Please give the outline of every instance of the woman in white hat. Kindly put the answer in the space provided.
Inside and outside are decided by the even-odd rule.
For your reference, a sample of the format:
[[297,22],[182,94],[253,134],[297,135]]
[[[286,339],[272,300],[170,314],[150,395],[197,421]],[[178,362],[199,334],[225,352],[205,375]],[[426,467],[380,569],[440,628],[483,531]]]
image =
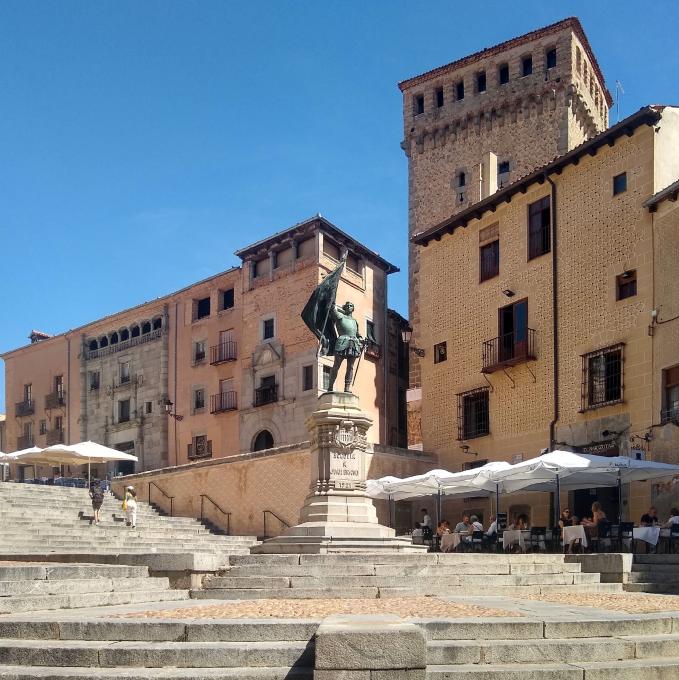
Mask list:
[[127,526],[136,527],[137,507],[136,493],[133,486],[128,486],[125,491],[124,504],[124,509],[126,514]]

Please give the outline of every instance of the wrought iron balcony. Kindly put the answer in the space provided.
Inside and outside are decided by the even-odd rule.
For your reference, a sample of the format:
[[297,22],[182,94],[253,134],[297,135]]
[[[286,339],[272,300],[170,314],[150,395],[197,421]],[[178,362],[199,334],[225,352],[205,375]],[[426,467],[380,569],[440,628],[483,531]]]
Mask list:
[[661,414],[661,424],[673,423],[679,426],[679,407],[675,407],[664,411]]
[[55,444],[64,443],[64,429],[56,429],[54,430],[50,430],[46,432],[46,443],[48,447]]
[[17,449],[21,450],[35,446],[34,445],[34,439],[33,435],[22,435],[17,438]]
[[213,414],[237,409],[237,395],[236,391],[228,391],[210,396],[210,412]]
[[35,411],[35,405],[34,400],[25,400],[15,404],[15,411],[16,417],[21,417],[26,416],[33,415]]
[[46,395],[45,400],[45,409],[53,409],[60,408],[65,406],[65,394],[63,391],[59,391]]
[[487,341],[483,342],[483,367],[482,372],[489,373],[511,366],[536,359],[535,348],[535,329],[526,328],[519,331],[505,334]]
[[235,361],[237,357],[237,349],[235,341],[227,341],[229,342],[224,342],[210,348],[210,364],[215,365],[230,361]]
[[255,390],[255,399],[254,406],[260,406],[276,402],[278,401],[277,388],[277,384],[272,386],[262,387]]

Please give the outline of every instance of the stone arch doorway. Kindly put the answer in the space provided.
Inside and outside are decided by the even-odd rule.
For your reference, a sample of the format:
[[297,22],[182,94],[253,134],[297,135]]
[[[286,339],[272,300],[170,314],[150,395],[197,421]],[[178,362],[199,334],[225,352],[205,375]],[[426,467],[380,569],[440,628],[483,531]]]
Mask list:
[[259,451],[272,448],[274,447],[274,439],[272,433],[265,429],[259,432],[255,437],[253,441],[252,450],[255,451]]

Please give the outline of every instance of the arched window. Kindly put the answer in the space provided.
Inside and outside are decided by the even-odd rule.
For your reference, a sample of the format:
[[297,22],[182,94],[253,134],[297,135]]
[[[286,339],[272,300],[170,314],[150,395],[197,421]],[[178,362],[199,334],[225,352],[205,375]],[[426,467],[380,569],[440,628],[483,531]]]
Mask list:
[[110,344],[113,345],[118,343],[119,341],[119,336],[117,332],[112,332],[110,338]]
[[138,325],[134,325],[131,329],[131,336],[132,338],[139,337],[140,335],[140,328]]
[[120,339],[121,341],[125,341],[129,340],[130,334],[129,330],[126,328],[120,331]]
[[94,351],[98,349],[98,343],[96,339],[91,339],[88,344],[88,348],[90,351]]
[[272,434],[267,430],[261,430],[256,436],[254,440],[252,450],[257,451],[273,448],[274,444],[274,440]]
[[161,329],[162,325],[162,319],[159,317],[153,320],[153,330]]
[[150,322],[143,322],[141,328],[142,335],[150,333],[151,329],[151,325]]
[[105,336],[104,336],[100,338],[99,343],[100,348],[107,347],[109,343],[108,340],[109,339]]

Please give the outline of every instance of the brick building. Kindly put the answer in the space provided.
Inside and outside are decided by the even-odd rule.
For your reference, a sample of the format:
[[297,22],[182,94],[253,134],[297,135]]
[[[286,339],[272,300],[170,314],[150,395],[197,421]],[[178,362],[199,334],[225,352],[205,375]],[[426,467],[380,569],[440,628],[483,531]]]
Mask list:
[[[467,209],[490,194],[497,187],[505,186],[558,156],[567,152],[606,128],[611,99],[598,64],[580,23],[576,18],[569,18],[401,82],[399,86],[403,94],[404,136],[402,146],[408,159],[409,231],[410,236]],[[413,330],[413,345],[420,344],[421,313],[420,264],[417,246],[411,244],[409,251],[409,315]],[[419,359],[410,356],[409,433],[411,446],[421,446],[419,414],[422,384]]]
[[[420,363],[422,392],[422,429],[425,449],[438,453],[443,468],[456,470],[494,460],[514,461],[531,458],[548,446],[609,455],[645,456],[664,462],[679,463],[679,287],[675,273],[679,254],[679,214],[675,200],[679,194],[679,159],[675,151],[679,132],[679,108],[649,106],[501,189],[490,184],[489,195],[411,238],[419,252],[419,344],[427,351]],[[545,494],[508,497],[509,512],[529,511],[535,524],[545,525],[549,510]],[[625,490],[626,515],[636,520],[652,500],[647,483]],[[593,500],[589,490],[563,495],[561,502],[581,517]],[[678,499],[675,486],[655,488],[653,497],[664,515]],[[616,490],[598,489],[595,494],[611,517],[618,515]],[[449,513],[461,511],[462,502],[450,504]],[[489,511],[486,501],[477,501],[479,511]]]
[[[352,300],[360,331],[369,341],[354,388],[375,423],[370,434],[375,443],[391,444],[392,432],[404,432],[405,424],[396,420],[404,413],[388,404],[387,395],[397,394],[398,374],[389,370],[389,357],[404,350],[388,346],[391,341],[400,344],[400,334],[389,332],[392,323],[387,306],[387,276],[398,269],[319,215],[236,252],[243,264],[169,295],[101,319],[54,337],[33,331],[30,344],[3,354],[6,376],[7,427],[6,444],[8,450],[90,439],[139,456],[138,470],[148,470],[200,459],[297,444],[307,438],[305,420],[327,382],[331,360],[316,356],[317,341],[300,320],[300,311],[313,290],[346,251],[348,260],[338,288],[338,301]],[[132,472],[123,464],[118,471]]]

